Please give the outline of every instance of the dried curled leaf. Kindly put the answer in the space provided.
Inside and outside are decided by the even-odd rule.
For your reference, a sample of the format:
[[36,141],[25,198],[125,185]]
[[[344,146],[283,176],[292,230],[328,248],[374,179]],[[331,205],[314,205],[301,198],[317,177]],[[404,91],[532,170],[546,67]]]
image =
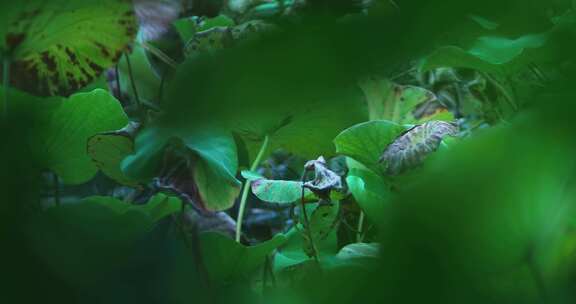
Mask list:
[[386,166],[386,173],[390,175],[397,175],[417,166],[421,164],[427,156],[438,148],[442,140],[447,136],[456,136],[458,129],[454,124],[441,121],[430,121],[420,125],[415,126],[402,134],[385,149],[379,160],[381,162],[385,162]]
[[330,193],[333,190],[337,191],[341,191],[343,188],[341,177],[339,175],[327,168],[326,162],[324,157],[320,156],[317,160],[313,160],[309,161],[305,164],[305,171],[315,171],[315,178],[308,182],[304,183],[304,187],[309,189],[315,194],[322,199],[329,199]]

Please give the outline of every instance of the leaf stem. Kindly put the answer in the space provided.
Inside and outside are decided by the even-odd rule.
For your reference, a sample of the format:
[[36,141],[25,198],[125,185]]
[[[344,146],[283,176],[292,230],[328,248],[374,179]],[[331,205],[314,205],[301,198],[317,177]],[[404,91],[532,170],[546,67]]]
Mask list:
[[300,200],[302,211],[304,221],[303,225],[304,229],[304,231],[312,249],[312,252],[314,260],[319,264],[319,261],[318,252],[315,245],[311,231],[310,226],[310,222],[308,217],[304,199],[305,195],[305,185],[304,187],[307,170],[305,167],[303,174],[302,175],[301,183],[302,181],[301,192],[301,200]]
[[357,230],[356,240],[359,244],[360,243],[363,241],[363,229],[365,217],[365,214],[362,210],[360,213],[358,225]]
[[125,56],[127,65],[128,72],[131,85],[134,96],[135,102],[139,116],[140,114],[143,123],[145,119],[145,115],[142,106],[141,100],[140,100],[134,77],[132,69],[131,61],[130,61],[128,52],[125,52]]
[[512,109],[515,112],[519,110],[519,106],[516,103],[514,99],[511,95],[501,83],[500,83],[489,74],[487,73],[480,73],[492,84],[493,84],[496,89],[503,95],[505,99]]
[[[243,217],[244,217],[246,203],[251,183],[248,179],[244,184],[242,195],[238,212],[236,227],[236,234],[235,236],[236,242],[240,243],[242,228]],[[250,170],[252,171],[256,170],[262,159],[266,150],[267,150],[269,143],[269,137],[270,136],[266,135],[258,153],[254,161],[251,166]]]

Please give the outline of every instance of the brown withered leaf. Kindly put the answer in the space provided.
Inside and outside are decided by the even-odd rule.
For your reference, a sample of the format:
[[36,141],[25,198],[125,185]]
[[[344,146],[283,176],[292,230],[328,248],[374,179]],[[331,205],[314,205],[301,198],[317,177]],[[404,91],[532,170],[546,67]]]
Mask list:
[[405,132],[401,135],[389,145],[387,146],[379,160],[380,162],[384,162],[386,166],[386,173],[390,175],[397,175],[420,165],[429,154],[437,150],[441,142],[446,136],[457,136],[458,129],[454,124],[442,121],[430,121],[423,124],[415,126]]
[[305,183],[304,182],[304,187],[309,189],[315,194],[322,199],[329,199],[331,190],[340,191],[344,188],[343,187],[341,176],[327,168],[326,161],[322,155],[318,159],[309,161],[305,165],[305,171],[314,171],[315,175],[314,179]]

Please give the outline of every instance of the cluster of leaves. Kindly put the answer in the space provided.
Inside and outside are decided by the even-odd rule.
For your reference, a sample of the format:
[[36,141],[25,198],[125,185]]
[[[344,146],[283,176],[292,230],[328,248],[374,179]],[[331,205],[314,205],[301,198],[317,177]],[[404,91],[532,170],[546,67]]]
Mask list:
[[[24,142],[38,180],[46,170],[55,177],[54,206],[45,204],[33,212],[25,233],[47,269],[82,293],[118,271],[130,271],[130,256],[143,246],[171,247],[162,256],[174,257],[163,278],[179,303],[187,277],[192,277],[200,299],[219,302],[234,297],[264,296],[272,303],[291,293],[289,301],[346,303],[360,290],[359,299],[418,301],[428,298],[457,302],[508,301],[570,303],[575,278],[574,147],[570,128],[573,92],[569,85],[574,68],[573,49],[564,43],[576,36],[576,7],[574,1],[532,1],[516,21],[499,15],[499,8],[519,10],[518,1],[490,1],[467,8],[452,0],[431,9],[432,1],[196,1],[188,8],[183,1],[109,0],[31,1],[1,6],[0,52],[3,69],[3,119],[25,112],[33,113]],[[248,200],[260,207],[269,204],[291,213],[284,231],[258,243],[242,241],[244,216]],[[309,161],[301,163],[299,178],[272,178],[261,165],[279,150]],[[61,201],[59,189],[92,183],[103,178],[131,195],[84,195],[70,203]],[[169,245],[152,240],[163,227],[170,227]],[[81,256],[87,252],[99,255],[98,263],[86,263]],[[221,225],[236,232],[236,241],[220,231]],[[337,170],[332,161],[343,160],[345,170]],[[228,214],[238,210],[236,227]],[[219,223],[206,229],[209,218]],[[95,274],[86,280],[76,280],[86,274]],[[105,249],[118,248],[118,255]]]

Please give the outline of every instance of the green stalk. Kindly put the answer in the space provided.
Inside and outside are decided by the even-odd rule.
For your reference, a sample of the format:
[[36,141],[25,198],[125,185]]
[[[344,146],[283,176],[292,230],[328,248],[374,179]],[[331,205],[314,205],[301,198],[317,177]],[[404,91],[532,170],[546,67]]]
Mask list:
[[[242,229],[242,225],[245,209],[247,199],[251,183],[248,179],[244,184],[243,190],[240,203],[237,219],[236,228],[236,242],[240,243]],[[266,135],[258,153],[256,158],[252,164],[250,170],[255,171],[262,160],[264,154],[268,147],[269,143],[269,139],[268,135]]]
[[142,106],[142,103],[139,97],[138,91],[136,85],[132,69],[131,62],[129,58],[130,54],[127,52],[125,52],[125,56],[130,82],[134,96],[135,104],[142,123],[145,123],[146,117],[146,113]]
[[356,241],[359,243],[363,241],[363,229],[365,217],[365,213],[362,211],[361,211],[358,224],[357,230]]

